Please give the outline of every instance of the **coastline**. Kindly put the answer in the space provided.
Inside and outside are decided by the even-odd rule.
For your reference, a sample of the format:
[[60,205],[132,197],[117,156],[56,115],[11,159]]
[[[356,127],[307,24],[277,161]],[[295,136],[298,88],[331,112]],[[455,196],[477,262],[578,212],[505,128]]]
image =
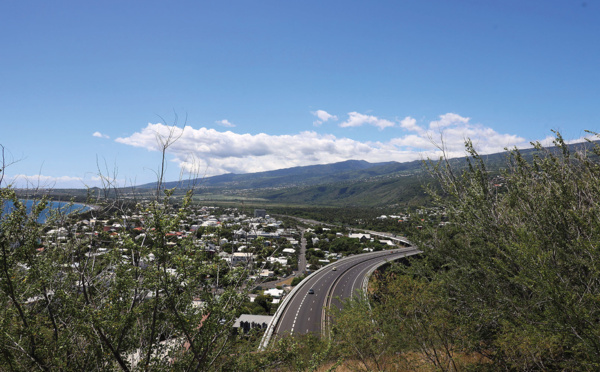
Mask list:
[[[85,213],[89,211],[98,211],[103,208],[99,205],[73,202],[71,206],[69,207],[70,202],[49,200],[49,204],[45,210],[39,215],[38,222],[44,223],[50,210],[59,210],[66,215],[71,214],[78,214]],[[28,214],[30,212],[32,207],[38,200],[28,199],[19,199],[25,202]],[[0,212],[0,216],[10,212],[12,208],[12,202],[8,201],[4,206],[3,210]]]
[[[94,204],[82,203],[75,202],[74,205],[80,205],[85,207],[89,209],[90,210],[98,211],[102,209],[103,208],[99,205]],[[83,211],[86,212],[87,210]]]

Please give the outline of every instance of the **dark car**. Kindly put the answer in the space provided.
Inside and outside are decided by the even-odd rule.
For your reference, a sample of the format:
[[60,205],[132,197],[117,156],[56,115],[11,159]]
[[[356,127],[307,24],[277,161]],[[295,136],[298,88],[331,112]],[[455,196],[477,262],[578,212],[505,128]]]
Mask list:
[[314,294],[314,289],[310,288],[312,289],[309,289],[308,294]]

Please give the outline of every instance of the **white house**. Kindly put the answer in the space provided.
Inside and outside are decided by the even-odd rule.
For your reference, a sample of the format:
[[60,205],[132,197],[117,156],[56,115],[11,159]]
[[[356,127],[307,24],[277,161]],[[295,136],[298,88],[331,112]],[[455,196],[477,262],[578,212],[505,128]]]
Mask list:
[[277,262],[281,264],[282,265],[287,265],[287,261],[288,262],[286,257],[267,257],[267,261],[271,263],[273,263]]
[[284,290],[283,289],[271,288],[272,289],[265,290],[264,293],[266,295],[270,295],[274,298],[281,298],[284,292]]
[[349,238],[355,238],[360,240],[364,238],[365,239],[370,240],[371,238],[370,234],[352,233],[354,234],[349,234]]

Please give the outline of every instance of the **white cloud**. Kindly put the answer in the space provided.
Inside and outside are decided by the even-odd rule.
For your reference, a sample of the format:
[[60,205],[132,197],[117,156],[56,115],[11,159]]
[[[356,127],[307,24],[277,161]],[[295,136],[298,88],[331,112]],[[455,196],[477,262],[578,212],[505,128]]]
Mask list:
[[85,186],[84,180],[80,177],[64,176],[26,175],[24,174],[10,175],[5,181],[17,188],[81,188]]
[[310,113],[312,114],[318,118],[318,120],[315,120],[313,123],[314,126],[319,126],[325,122],[330,121],[328,120],[337,121],[338,119],[337,115],[332,115],[327,112],[323,110],[318,110]]
[[388,120],[384,119],[380,119],[374,116],[361,114],[357,112],[352,112],[348,113],[348,120],[340,124],[340,127],[357,127],[362,126],[366,124],[372,125],[377,127],[381,130],[387,127],[392,127],[396,124]]
[[110,179],[89,173],[83,177],[69,176],[61,176],[33,175],[19,174],[11,175],[7,174],[5,179],[3,180],[3,184],[9,184],[17,188],[28,188],[32,189],[39,188],[47,189],[66,188],[77,188],[79,189],[89,187],[101,187],[106,186],[109,182],[111,187],[127,187],[133,185],[133,182],[122,178],[116,179]]
[[[175,129],[174,136],[181,136],[168,150],[180,167],[187,171],[193,171],[208,175],[214,175],[226,173],[241,173],[256,172],[305,165],[336,162],[351,159],[365,159],[373,161],[387,161],[395,157],[393,153],[381,150],[369,144],[346,138],[337,138],[333,135],[321,134],[311,131],[303,132],[293,135],[239,134],[230,131],[220,132],[214,129],[185,127]],[[160,124],[148,124],[148,126],[126,138],[116,138],[117,142],[158,152],[161,147],[157,145],[156,134],[167,136],[171,127]]]
[[[516,146],[520,148],[530,147],[529,142],[517,135],[498,133],[494,129],[478,124],[473,124],[469,118],[452,113],[447,113],[436,120],[421,124],[415,119],[407,117],[400,121],[398,127],[403,134],[383,142],[363,142],[348,138],[339,138],[333,135],[307,131],[290,135],[244,134],[205,128],[193,128],[188,126],[184,128],[171,127],[161,124],[150,124],[128,137],[116,138],[115,142],[159,152],[161,147],[157,143],[157,134],[166,137],[172,129],[174,137],[180,137],[167,151],[174,161],[182,170],[208,176],[229,173],[248,173],[315,164],[323,164],[355,159],[377,162],[396,161],[400,162],[416,160],[425,157],[438,158],[441,154],[440,147],[442,143],[449,157],[465,156],[464,141],[469,137],[481,154],[500,152],[507,147]],[[378,119],[352,112],[350,123],[358,123],[376,125]]]
[[429,129],[439,129],[455,125],[468,124],[470,118],[466,118],[454,113],[448,113],[440,116],[440,120],[430,122]]
[[101,133],[102,132],[97,131],[92,134],[95,137],[102,138],[106,138],[106,139],[110,138],[109,136]]
[[391,144],[402,147],[437,152],[442,145],[451,157],[464,156],[464,146],[465,140],[470,139],[481,154],[486,154],[504,151],[505,147],[517,146],[521,148],[530,147],[530,143],[523,138],[516,135],[498,133],[491,128],[478,124],[472,124],[469,118],[454,113],[440,115],[439,120],[431,121],[426,128],[418,125],[415,119],[407,117],[401,121],[400,126],[413,133],[390,140]]
[[224,127],[235,127],[235,125],[230,122],[226,119],[222,119],[224,120],[216,121],[216,123]]
[[416,124],[416,119],[409,117],[407,117],[400,121],[400,125],[401,127],[410,131],[415,131],[419,133],[423,133],[424,131],[423,129]]

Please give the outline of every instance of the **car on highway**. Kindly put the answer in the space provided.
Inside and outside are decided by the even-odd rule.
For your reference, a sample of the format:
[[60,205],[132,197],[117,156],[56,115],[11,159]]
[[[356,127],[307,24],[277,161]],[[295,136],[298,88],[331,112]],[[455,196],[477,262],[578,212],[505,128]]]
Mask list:
[[337,271],[337,267],[333,267],[332,270],[333,271]]
[[309,289],[308,294],[314,294],[314,289],[310,288],[312,289]]

